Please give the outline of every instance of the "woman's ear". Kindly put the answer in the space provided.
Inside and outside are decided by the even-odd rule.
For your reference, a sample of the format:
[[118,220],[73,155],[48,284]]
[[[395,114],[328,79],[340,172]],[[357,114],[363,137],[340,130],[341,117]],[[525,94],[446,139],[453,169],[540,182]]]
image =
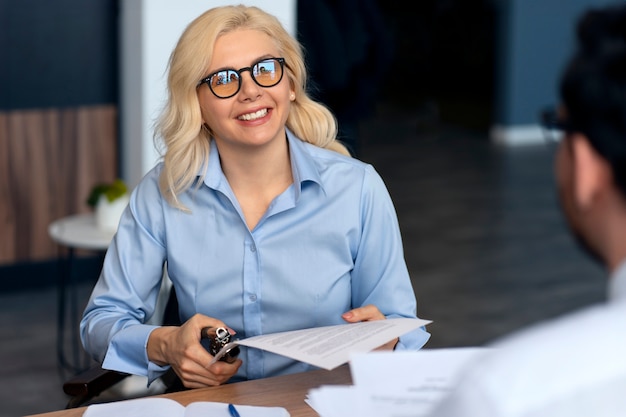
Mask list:
[[611,179],[611,172],[607,161],[594,149],[585,135],[580,133],[574,133],[570,139],[572,142],[572,150],[574,166],[574,187],[575,199],[578,205],[583,209],[588,208],[596,199],[600,193],[604,191],[606,186],[610,185]]

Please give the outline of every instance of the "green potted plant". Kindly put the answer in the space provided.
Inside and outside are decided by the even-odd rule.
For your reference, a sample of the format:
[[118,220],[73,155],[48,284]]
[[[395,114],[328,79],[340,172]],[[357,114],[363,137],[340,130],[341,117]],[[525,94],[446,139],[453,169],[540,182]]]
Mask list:
[[111,183],[102,183],[98,184],[93,187],[87,200],[87,204],[94,208],[96,224],[99,229],[110,231],[116,231],[122,213],[129,201],[128,189],[124,181],[120,179],[117,179]]

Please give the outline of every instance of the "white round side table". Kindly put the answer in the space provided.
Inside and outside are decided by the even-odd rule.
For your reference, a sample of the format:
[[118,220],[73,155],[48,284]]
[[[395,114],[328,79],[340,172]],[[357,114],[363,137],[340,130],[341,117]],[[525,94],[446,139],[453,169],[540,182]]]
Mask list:
[[94,214],[78,214],[59,219],[50,224],[48,230],[50,237],[56,242],[69,248],[96,250],[106,250],[115,234],[115,230],[102,230],[97,227]]
[[[80,340],[78,306],[76,289],[72,279],[72,271],[74,260],[74,250],[79,249],[97,251],[106,251],[116,231],[112,230],[104,230],[97,227],[94,214],[79,214],[69,216],[56,220],[49,225],[48,232],[51,238],[58,244],[67,248],[67,256],[59,258],[62,266],[58,280],[57,343],[57,357],[60,368],[75,373],[81,372],[89,366],[88,359],[84,359],[82,365],[79,356],[82,349]],[[67,358],[65,352],[66,294],[67,287],[71,290],[70,314],[69,314],[74,340],[72,344],[72,362]]]

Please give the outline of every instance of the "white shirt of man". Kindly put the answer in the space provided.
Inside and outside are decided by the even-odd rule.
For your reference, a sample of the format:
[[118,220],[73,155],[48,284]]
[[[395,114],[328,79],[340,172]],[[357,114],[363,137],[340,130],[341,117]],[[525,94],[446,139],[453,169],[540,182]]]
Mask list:
[[433,411],[432,417],[609,417],[626,417],[626,260],[612,276],[608,290],[608,303],[595,305],[519,331],[493,344],[493,353],[474,365],[460,380],[453,392]]

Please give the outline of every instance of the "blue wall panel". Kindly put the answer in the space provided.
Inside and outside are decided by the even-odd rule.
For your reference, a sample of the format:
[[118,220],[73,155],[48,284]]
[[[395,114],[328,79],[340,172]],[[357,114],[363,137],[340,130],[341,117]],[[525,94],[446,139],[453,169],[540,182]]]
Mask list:
[[84,105],[117,103],[118,92],[117,87],[118,73],[117,56],[117,0],[0,0],[0,110],[58,107],[71,107]]
[[498,45],[498,57],[495,123],[501,125],[527,125],[537,123],[538,112],[545,106],[558,104],[558,79],[575,43],[574,28],[577,20],[586,9],[618,3],[614,0],[500,0],[499,4],[499,32],[501,39]]

